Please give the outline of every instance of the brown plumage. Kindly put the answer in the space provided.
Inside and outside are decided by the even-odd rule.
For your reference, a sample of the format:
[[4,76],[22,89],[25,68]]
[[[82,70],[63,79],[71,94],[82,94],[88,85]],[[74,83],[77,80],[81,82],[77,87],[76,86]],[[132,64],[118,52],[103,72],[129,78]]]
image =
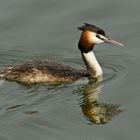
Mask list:
[[78,47],[81,51],[86,53],[92,50],[94,45],[94,42],[90,40],[90,37],[92,32],[87,30],[84,30],[81,35],[78,45]]
[[64,66],[60,64],[55,63],[55,62],[37,60],[35,61],[30,61],[22,65],[20,65],[7,69],[6,69],[2,72],[1,73],[1,77],[5,78],[7,80],[19,82],[23,84],[31,84],[42,83],[57,84],[71,82],[76,80],[82,77],[87,76],[88,76],[87,72],[83,70],[79,70],[66,66]]

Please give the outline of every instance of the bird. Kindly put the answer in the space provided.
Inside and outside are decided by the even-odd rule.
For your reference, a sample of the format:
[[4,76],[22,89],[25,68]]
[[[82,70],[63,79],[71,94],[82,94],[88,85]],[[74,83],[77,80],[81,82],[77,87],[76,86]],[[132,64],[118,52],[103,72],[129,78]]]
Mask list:
[[93,49],[96,44],[105,43],[109,43],[113,45],[119,46],[123,46],[123,44],[116,41],[107,36],[104,30],[94,25],[86,23],[85,23],[77,29],[81,31],[81,35],[78,43],[78,47],[81,53],[84,62],[86,66],[86,70],[76,69],[78,68],[73,68],[68,66],[64,66],[61,64],[47,60],[31,60],[27,62],[20,65],[21,64],[12,67],[6,68],[0,71],[0,78],[3,79],[10,81],[14,81],[21,84],[25,84],[27,85],[45,83],[50,84],[54,84],[71,83],[83,77],[86,77],[90,79],[101,79],[98,77],[102,77],[103,73],[103,71],[98,61],[97,60],[95,55]]

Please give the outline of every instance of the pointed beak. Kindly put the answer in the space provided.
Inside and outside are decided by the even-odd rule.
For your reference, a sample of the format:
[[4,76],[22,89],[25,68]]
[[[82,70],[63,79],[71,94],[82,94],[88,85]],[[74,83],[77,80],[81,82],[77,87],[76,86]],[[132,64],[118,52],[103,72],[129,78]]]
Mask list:
[[104,38],[104,42],[107,43],[117,46],[119,46],[123,47],[124,45],[123,44],[116,41],[108,37],[106,38]]

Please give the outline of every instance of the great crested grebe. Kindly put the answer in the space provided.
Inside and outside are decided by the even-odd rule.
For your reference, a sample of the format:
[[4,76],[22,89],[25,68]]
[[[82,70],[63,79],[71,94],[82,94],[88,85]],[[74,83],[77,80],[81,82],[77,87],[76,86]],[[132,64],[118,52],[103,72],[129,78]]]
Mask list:
[[82,57],[84,61],[88,71],[80,70],[59,64],[53,62],[42,60],[44,61],[38,60],[34,61],[30,61],[24,64],[8,68],[0,72],[0,77],[10,81],[14,81],[25,84],[50,83],[48,84],[51,84],[64,83],[76,81],[82,77],[90,77],[94,79],[98,78],[98,77],[102,76],[102,69],[97,61],[93,51],[93,48],[95,44],[104,43],[102,42],[108,43],[119,46],[123,46],[123,44],[113,40],[107,36],[103,30],[93,25],[91,25],[86,23],[82,26],[77,28],[82,31],[82,32],[78,45],[79,50],[81,51]]

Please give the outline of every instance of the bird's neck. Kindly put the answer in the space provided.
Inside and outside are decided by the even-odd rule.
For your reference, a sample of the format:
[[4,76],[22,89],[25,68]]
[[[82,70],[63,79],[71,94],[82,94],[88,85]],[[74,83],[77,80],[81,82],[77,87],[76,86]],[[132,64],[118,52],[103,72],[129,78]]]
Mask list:
[[88,71],[91,77],[96,78],[102,76],[103,72],[101,67],[98,62],[95,56],[93,51],[89,51],[88,53],[81,52],[82,54],[82,56]]

